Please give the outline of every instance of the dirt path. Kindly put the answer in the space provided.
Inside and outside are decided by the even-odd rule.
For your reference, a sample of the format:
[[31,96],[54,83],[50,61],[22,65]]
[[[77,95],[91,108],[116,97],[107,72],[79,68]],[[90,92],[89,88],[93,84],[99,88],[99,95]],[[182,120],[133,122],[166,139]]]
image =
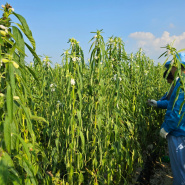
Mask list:
[[[171,167],[170,163],[166,163],[157,161],[156,165],[154,169],[154,174],[151,176],[150,180],[150,184],[153,185],[173,185],[173,177],[171,169]],[[166,148],[165,155],[169,156],[168,149],[167,150]]]
[[[173,176],[172,174],[171,167],[170,163],[167,163],[157,160],[155,165],[151,176],[150,177],[150,182],[143,185],[173,185]],[[140,168],[139,166],[136,170],[135,174],[132,180],[132,183],[129,183],[129,185],[134,185],[138,184],[136,182],[142,170],[141,166]],[[165,146],[164,147],[165,152],[164,154],[165,156],[169,156],[167,145]],[[140,184],[142,184],[141,182]]]

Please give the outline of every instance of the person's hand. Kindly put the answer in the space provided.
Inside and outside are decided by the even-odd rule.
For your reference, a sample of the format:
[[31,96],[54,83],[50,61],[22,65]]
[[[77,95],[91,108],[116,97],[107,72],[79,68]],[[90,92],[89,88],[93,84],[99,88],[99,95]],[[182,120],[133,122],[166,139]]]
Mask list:
[[163,127],[160,131],[160,135],[162,138],[166,138],[166,137],[168,134],[164,129]]
[[147,101],[149,102],[148,103],[150,106],[157,107],[157,101],[152,99]]

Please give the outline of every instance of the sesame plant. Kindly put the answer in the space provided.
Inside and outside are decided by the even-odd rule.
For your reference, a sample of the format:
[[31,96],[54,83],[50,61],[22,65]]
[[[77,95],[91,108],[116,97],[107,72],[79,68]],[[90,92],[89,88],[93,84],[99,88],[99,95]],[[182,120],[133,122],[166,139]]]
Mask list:
[[[156,141],[162,120],[164,115],[164,111],[146,106],[147,99],[159,99],[168,87],[162,76],[164,71],[162,64],[154,65],[154,61],[145,56],[141,48],[136,54],[127,55],[124,48],[124,43],[121,38],[112,36],[105,43],[102,34],[102,30],[97,30],[91,40],[89,65],[85,63],[83,51],[78,41],[73,38],[69,39],[70,46],[62,55],[62,63],[51,67],[51,58],[47,56],[38,56],[35,51],[35,42],[25,19],[20,15],[15,13],[12,7],[8,3],[2,7],[3,16],[0,20],[0,37],[1,77],[0,112],[1,116],[0,125],[0,184],[35,184],[53,185],[57,184],[72,185],[103,185],[108,184],[125,185],[130,183],[137,167],[143,165],[144,153],[148,145]],[[24,50],[25,45],[34,56],[33,63],[26,65],[24,59],[26,55]],[[21,23],[12,23],[10,17],[12,15],[16,16]],[[29,39],[31,46],[24,42],[25,36]]]
[[[34,119],[47,122],[44,118],[40,118],[33,114],[28,105],[28,99],[32,97],[31,89],[28,86],[26,80],[26,74],[29,74],[39,83],[33,70],[25,65],[24,57],[26,56],[25,51],[25,45],[39,62],[40,60],[35,51],[35,42],[32,36],[32,34],[24,18],[20,15],[15,13],[13,8],[7,3],[2,6],[3,15],[0,19],[0,47],[1,79],[0,88],[1,108],[0,112],[1,116],[0,125],[0,184],[32,184],[37,185],[39,181],[43,183],[48,180],[43,179],[44,168],[47,164],[47,159],[41,147],[37,144],[37,140],[32,122]],[[12,15],[16,16],[21,23],[12,23],[10,17]],[[31,46],[24,42],[23,34],[30,40]],[[45,160],[45,164],[41,166],[42,160]]]
[[[152,60],[145,56],[141,49],[135,54],[127,55],[124,49],[124,45],[123,41],[117,38],[110,38],[109,43],[115,40],[113,44],[114,49],[110,49],[110,44],[105,45],[103,38],[98,30],[92,40],[93,44],[90,48],[91,56],[89,65],[84,63],[83,54],[78,42],[74,38],[69,39],[70,47],[62,55],[62,65],[56,64],[53,69],[49,64],[49,58],[45,57],[42,62],[29,67],[39,75],[39,81],[43,82],[41,88],[37,88],[37,81],[28,75],[27,80],[34,95],[30,104],[30,109],[40,117],[45,118],[49,123],[34,121],[35,133],[39,144],[45,152],[49,162],[45,173],[52,178],[52,183],[71,184],[128,184],[131,180],[137,166],[142,166],[143,162],[143,153],[146,149],[147,145],[157,141],[160,125],[164,115],[164,111],[148,107],[146,104],[147,98],[152,98],[159,99],[167,88],[165,81],[162,77],[164,70],[160,63],[156,66]],[[120,44],[121,50],[119,49]]]

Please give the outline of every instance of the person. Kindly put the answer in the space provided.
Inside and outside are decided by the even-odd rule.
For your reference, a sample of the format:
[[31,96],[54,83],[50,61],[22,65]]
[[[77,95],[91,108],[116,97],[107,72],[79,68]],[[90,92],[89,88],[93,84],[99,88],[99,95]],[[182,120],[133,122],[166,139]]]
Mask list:
[[[152,99],[150,100],[148,100],[148,104],[151,106],[158,107],[158,108],[167,109],[167,107],[169,100],[174,88],[174,84],[171,83],[173,83],[174,78],[171,72],[171,70],[169,73],[167,77],[167,79],[166,76],[168,72],[168,66],[169,65],[165,66],[167,68],[163,75],[163,78],[166,78],[167,82],[170,84],[172,84],[171,88],[170,88],[169,92],[170,93],[166,92],[161,99],[157,101]],[[164,156],[160,158],[162,159],[161,160],[164,162],[170,162],[170,158],[168,156]]]
[[[181,108],[181,105],[184,100],[184,93],[181,88],[177,99],[176,101],[176,94],[181,84],[180,82],[180,78],[177,79],[177,80],[174,88],[169,101],[167,105],[167,109],[163,123],[160,130],[160,135],[162,138],[166,138],[168,142],[168,148],[169,152],[170,160],[173,176],[173,185],[185,185],[185,115],[184,117],[185,111],[185,106],[184,104]],[[179,53],[180,59],[177,54],[176,56],[182,65],[181,66],[181,72],[183,72],[185,68],[184,69],[185,61],[185,53]],[[171,72],[174,78],[175,73],[177,69],[174,65],[171,69]],[[170,64],[171,61],[169,61],[164,65],[168,68]],[[180,122],[181,116],[183,115],[182,120]],[[180,114],[179,110],[181,110]]]
[[[161,99],[157,101],[152,99],[150,100],[148,100],[148,104],[151,106],[158,107],[158,108],[167,109],[167,107],[169,100],[174,88],[174,85],[171,83],[173,83],[174,78],[171,72],[172,71],[170,71],[167,77],[167,82],[171,84],[172,84],[172,85],[169,91],[169,94],[167,91],[165,94]],[[168,70],[168,68],[167,68],[163,75],[163,78],[165,78],[167,74]]]

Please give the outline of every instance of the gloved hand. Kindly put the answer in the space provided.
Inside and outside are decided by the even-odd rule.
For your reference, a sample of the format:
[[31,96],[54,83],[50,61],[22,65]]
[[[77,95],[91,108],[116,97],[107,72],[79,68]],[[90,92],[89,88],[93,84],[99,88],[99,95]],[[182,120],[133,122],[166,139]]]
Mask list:
[[166,137],[168,134],[164,129],[163,127],[160,131],[160,135],[162,138],[166,138]]
[[150,100],[148,100],[148,104],[151,106],[157,107],[157,101],[152,99]]

